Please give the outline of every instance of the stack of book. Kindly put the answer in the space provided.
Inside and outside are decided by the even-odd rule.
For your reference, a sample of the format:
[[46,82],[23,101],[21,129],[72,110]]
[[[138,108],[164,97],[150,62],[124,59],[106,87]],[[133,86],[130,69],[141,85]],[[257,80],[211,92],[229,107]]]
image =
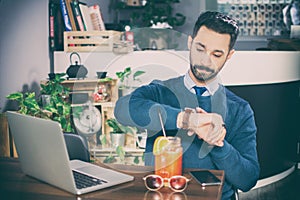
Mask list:
[[58,51],[63,50],[63,31],[105,31],[105,27],[103,19],[101,12],[100,6],[97,4],[90,6],[77,0],[49,0],[49,43],[50,51]]

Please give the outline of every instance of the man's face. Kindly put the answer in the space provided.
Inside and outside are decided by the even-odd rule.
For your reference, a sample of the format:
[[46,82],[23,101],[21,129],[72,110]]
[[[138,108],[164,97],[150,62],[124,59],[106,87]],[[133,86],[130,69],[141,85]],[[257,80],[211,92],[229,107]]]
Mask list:
[[206,81],[212,80],[217,75],[224,65],[225,63],[231,56],[234,52],[234,50],[229,51],[230,38],[230,34],[220,34],[209,29],[204,26],[202,26],[193,40],[191,36],[189,36],[189,41],[188,46],[190,50],[190,70],[192,73],[191,75],[194,80],[195,81],[203,83]]

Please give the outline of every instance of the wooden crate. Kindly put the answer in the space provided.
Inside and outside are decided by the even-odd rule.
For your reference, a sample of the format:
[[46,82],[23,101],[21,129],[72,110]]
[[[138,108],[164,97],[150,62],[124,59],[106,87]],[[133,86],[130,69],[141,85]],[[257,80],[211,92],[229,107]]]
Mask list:
[[6,115],[4,114],[6,113],[1,113],[0,116],[0,157],[18,157],[18,156],[14,142],[12,137],[10,133],[9,132],[9,127]]
[[123,33],[116,31],[72,31],[68,32],[64,32],[64,51],[67,52],[90,52],[94,51],[99,52],[112,52],[114,47],[114,44],[120,42],[121,34]]

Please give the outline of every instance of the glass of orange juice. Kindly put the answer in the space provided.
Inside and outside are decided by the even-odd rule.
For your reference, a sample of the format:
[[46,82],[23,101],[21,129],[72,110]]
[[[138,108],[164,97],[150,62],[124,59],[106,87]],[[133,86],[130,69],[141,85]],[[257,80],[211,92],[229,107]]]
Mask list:
[[182,154],[181,139],[178,137],[166,137],[160,136],[155,140],[153,152],[155,156],[155,174],[160,176],[165,179],[167,179],[173,176],[178,175],[182,175]]

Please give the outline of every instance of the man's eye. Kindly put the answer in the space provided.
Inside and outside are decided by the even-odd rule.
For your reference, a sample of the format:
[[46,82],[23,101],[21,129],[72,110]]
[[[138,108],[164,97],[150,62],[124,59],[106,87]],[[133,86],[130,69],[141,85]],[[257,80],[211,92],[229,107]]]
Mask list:
[[223,54],[213,54],[215,57],[220,58],[222,55]]
[[205,50],[202,48],[197,48],[197,51],[202,52]]

